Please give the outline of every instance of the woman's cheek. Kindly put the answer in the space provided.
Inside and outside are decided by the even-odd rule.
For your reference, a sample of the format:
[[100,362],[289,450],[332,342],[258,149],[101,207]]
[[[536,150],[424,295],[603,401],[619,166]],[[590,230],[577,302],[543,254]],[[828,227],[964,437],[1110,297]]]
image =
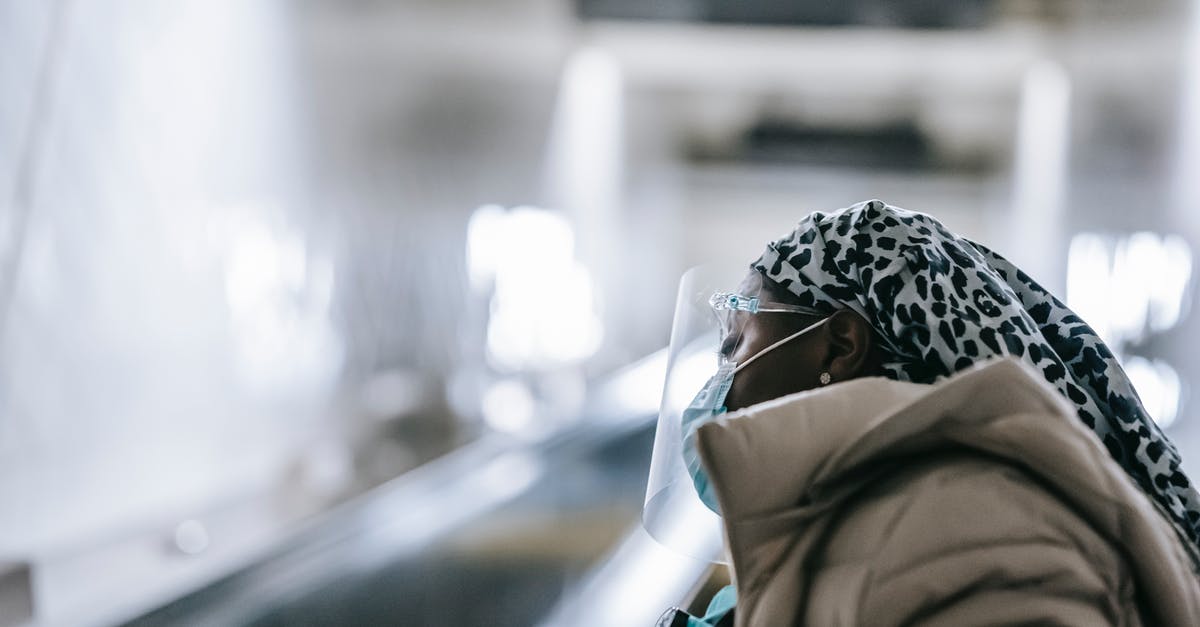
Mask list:
[[755,375],[755,370],[752,366],[736,374],[727,397],[726,407],[731,411],[750,406],[762,400],[757,397],[761,394],[761,383]]
[[725,405],[728,411],[735,411],[743,406],[740,401],[745,381],[745,377],[743,373],[737,373],[726,396]]

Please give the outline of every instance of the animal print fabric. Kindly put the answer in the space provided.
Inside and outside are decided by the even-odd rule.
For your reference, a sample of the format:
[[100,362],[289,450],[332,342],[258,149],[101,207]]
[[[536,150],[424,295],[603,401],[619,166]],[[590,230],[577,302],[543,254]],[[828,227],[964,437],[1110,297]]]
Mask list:
[[804,218],[793,232],[773,243],[751,267],[790,290],[801,305],[831,310],[847,307],[859,312],[870,322],[884,343],[886,375],[897,380],[932,383],[988,358],[1011,354],[1033,367],[1077,407],[1078,418],[1093,431],[1113,457],[1195,547],[1200,537],[1200,498],[1181,468],[1181,459],[1172,442],[1148,416],[1128,378],[1110,349],[1081,318],[1017,267],[993,251],[950,232],[933,217],[871,200],[830,213],[814,212]]

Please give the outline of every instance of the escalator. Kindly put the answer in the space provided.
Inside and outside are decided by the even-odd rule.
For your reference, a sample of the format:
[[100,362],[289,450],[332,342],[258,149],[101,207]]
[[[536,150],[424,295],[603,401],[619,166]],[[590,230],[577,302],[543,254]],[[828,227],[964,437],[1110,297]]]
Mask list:
[[653,435],[653,416],[587,416],[573,426],[535,443],[497,436],[484,438],[406,474],[314,520],[262,558],[125,623],[136,626],[180,625],[269,627],[303,625],[602,625],[651,624],[666,607],[681,603],[701,582],[709,564],[673,555],[653,542],[640,527],[639,518]]

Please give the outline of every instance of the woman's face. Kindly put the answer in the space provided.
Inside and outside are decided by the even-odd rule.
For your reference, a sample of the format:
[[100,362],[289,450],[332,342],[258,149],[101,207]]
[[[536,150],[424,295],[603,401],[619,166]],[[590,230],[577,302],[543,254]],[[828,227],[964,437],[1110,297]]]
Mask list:
[[[829,353],[826,338],[829,332],[822,325],[772,350],[750,364],[736,374],[726,400],[727,410],[732,411],[793,393],[818,387],[823,362]],[[730,335],[721,349],[723,355],[738,363],[743,363],[772,344],[823,319],[805,314],[766,312],[754,314],[738,311],[735,327],[740,326],[742,332]],[[762,303],[782,302],[786,295],[776,294],[764,288],[761,276],[757,271],[750,271],[737,290],[739,294],[759,297]]]

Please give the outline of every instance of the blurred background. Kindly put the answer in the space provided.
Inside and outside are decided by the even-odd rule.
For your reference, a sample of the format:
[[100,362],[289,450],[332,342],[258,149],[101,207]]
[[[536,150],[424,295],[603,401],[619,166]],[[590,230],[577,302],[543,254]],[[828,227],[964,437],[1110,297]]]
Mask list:
[[873,198],[929,214],[1008,256],[1075,307],[1118,351],[1151,413],[1177,442],[1194,477],[1200,468],[1200,364],[1192,268],[1200,227],[1200,5],[1180,0],[901,0],[658,0],[262,0],[0,0],[0,625],[649,625],[670,605],[685,605],[709,575],[708,566],[661,549],[638,526],[678,278],[699,262],[746,265],[805,214]]

